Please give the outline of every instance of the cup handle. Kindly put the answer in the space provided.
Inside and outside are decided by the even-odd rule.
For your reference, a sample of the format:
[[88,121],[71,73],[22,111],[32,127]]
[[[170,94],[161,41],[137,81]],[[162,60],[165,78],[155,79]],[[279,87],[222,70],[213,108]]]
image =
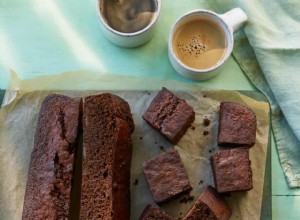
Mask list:
[[227,23],[227,24],[232,30],[234,32],[238,29],[246,22],[248,18],[244,11],[240,8],[235,8],[219,16]]

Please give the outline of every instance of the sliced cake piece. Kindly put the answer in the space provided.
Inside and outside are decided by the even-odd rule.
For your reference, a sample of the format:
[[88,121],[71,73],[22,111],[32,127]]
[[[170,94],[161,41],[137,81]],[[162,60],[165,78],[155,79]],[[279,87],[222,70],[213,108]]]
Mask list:
[[142,168],[154,199],[156,203],[161,203],[177,197],[182,194],[190,192],[192,189],[185,169],[177,150],[172,149],[166,152],[143,163]]
[[253,188],[252,181],[252,171],[250,165],[251,163],[249,159],[249,148],[235,148],[233,149],[219,151],[213,154],[211,158],[211,162],[213,170],[213,174],[216,188],[219,193],[239,191],[245,191],[249,190]]
[[243,146],[250,147],[255,144],[256,136],[256,117],[254,112],[250,109],[238,103],[230,102],[222,102],[220,106],[219,124],[217,141],[219,146],[226,146],[230,147],[230,146],[234,147]]
[[81,99],[73,99],[63,95],[51,94],[44,99],[39,115],[34,140],[34,145],[30,162],[24,202],[22,219],[69,219],[70,205],[70,199],[72,187],[75,151],[75,145],[78,133]]
[[154,128],[167,138],[171,143],[176,144],[181,138],[190,126],[193,121],[194,121],[195,117],[195,113],[192,107],[184,100],[176,96],[166,88],[162,88],[162,89],[156,96],[152,101],[150,105],[142,117]]
[[180,220],[180,218],[176,218],[169,215],[161,209],[156,205],[147,205],[142,214],[139,220]]
[[201,194],[196,202],[192,208],[183,220],[228,220],[232,214],[231,209],[227,203],[221,195],[217,193],[215,189],[213,187],[209,186],[208,186],[205,191]]
[[83,123],[83,154],[82,177],[81,208],[80,206],[80,219],[130,220],[130,173],[132,150],[132,145],[130,136],[134,129],[134,125],[129,106],[127,102],[119,97],[109,93],[86,97],[84,100]]

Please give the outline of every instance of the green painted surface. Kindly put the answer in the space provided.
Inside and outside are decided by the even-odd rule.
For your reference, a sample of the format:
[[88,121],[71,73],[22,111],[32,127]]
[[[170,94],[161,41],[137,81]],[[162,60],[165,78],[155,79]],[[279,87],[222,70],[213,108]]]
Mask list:
[[[0,88],[6,88],[9,80],[9,69],[15,70],[21,78],[25,79],[49,73],[53,74],[70,70],[87,70],[136,76],[152,77],[166,79],[173,79],[184,82],[193,82],[182,77],[175,72],[170,64],[167,53],[167,41],[170,28],[177,18],[184,13],[195,8],[209,8],[204,1],[189,1],[189,5],[182,1],[163,1],[162,10],[154,37],[149,43],[141,47],[132,49],[126,49],[115,46],[104,37],[100,30],[96,12],[96,0],[83,1],[79,0],[47,0],[43,1],[33,0],[0,0],[0,84]],[[234,59],[230,58],[227,67],[221,75],[209,81],[198,83],[202,85],[217,88],[244,90],[255,90],[252,85],[242,72]]]
[[[96,14],[96,0],[83,1],[79,0],[46,0],[42,1],[34,0],[0,0],[0,88],[6,89],[9,79],[9,69],[15,69],[21,78],[31,78],[45,74],[52,74],[70,70],[89,70],[127,75],[172,79],[184,82],[196,83],[180,76],[172,69],[167,56],[167,38],[171,26],[178,16],[192,9],[199,8],[209,8],[205,1],[190,1],[190,5],[182,1],[163,1],[162,12],[154,38],[147,44],[139,48],[127,49],[117,47],[110,43],[100,32]],[[299,196],[281,196],[285,195],[300,195],[300,189],[290,190],[287,185],[278,158],[273,140],[271,145],[272,153],[272,219],[299,219],[300,211],[297,206],[300,202]],[[218,89],[249,90],[256,90],[249,80],[243,73],[235,60],[231,56],[223,73],[219,76],[208,81],[196,84]],[[176,6],[177,10],[171,8]]]
[[277,196],[272,198],[273,208],[273,215],[272,220],[296,220],[300,218],[299,206],[300,202],[300,196]]

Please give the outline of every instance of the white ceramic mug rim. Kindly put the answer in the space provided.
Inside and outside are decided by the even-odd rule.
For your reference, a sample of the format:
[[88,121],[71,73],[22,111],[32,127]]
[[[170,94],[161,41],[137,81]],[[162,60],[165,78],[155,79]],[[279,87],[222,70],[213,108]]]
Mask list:
[[129,37],[136,36],[142,34],[148,30],[155,24],[159,17],[161,9],[161,0],[153,0],[157,2],[157,9],[156,9],[154,17],[148,25],[142,29],[138,31],[129,33],[121,32],[114,29],[108,25],[106,21],[103,17],[100,8],[100,4],[98,3],[102,0],[97,0],[97,11],[98,17],[99,19],[106,29],[115,34],[120,36]]
[[[233,49],[233,32],[226,22],[221,18],[218,14],[208,10],[202,9],[198,9],[196,10],[190,11],[184,14],[176,20],[176,21],[172,27],[169,35],[169,39],[168,43],[169,49],[170,49],[173,56],[179,64],[180,65],[186,69],[193,72],[198,73],[208,73],[213,71],[217,69],[225,63],[230,56]],[[172,43],[173,37],[174,32],[177,26],[184,18],[193,14],[197,14],[200,13],[204,13],[212,15],[213,19],[217,20],[223,23],[227,30],[226,30],[229,34],[231,39],[227,39],[227,44],[228,44],[227,48],[227,52],[225,56],[222,59],[222,60],[215,65],[209,68],[205,69],[198,69],[190,67],[183,63],[176,55],[173,49]],[[220,25],[223,30],[224,28]],[[227,34],[226,37],[227,38]]]

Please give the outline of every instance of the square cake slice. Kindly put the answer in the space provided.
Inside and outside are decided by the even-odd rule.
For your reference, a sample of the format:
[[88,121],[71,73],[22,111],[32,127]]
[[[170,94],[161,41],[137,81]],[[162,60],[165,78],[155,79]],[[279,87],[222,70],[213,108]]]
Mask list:
[[142,214],[139,220],[179,220],[179,218],[176,218],[169,215],[161,209],[156,205],[147,205]]
[[231,209],[227,203],[221,195],[217,193],[215,189],[213,187],[209,186],[206,189],[199,197],[192,208],[183,220],[197,220],[201,219],[206,220],[228,220],[230,217],[232,213]]
[[160,203],[165,202],[174,198],[182,194],[190,192],[192,189],[185,169],[183,164],[177,151],[172,149],[143,163],[142,168],[149,186],[155,202]]
[[238,103],[230,102],[222,102],[220,106],[220,112],[218,134],[217,141],[219,146],[229,146],[234,147],[243,146],[250,147],[255,144],[256,134],[256,117],[254,112],[250,109]]
[[253,188],[252,181],[252,171],[250,165],[251,163],[249,159],[249,148],[235,148],[233,149],[219,151],[213,154],[211,158],[211,162],[212,166],[216,189],[220,193],[239,191],[247,191]]
[[150,105],[142,117],[154,128],[167,138],[172,144],[176,144],[181,138],[193,122],[195,118],[195,113],[192,107],[184,100],[176,96],[166,88],[162,88],[162,89],[156,96],[152,101]]

